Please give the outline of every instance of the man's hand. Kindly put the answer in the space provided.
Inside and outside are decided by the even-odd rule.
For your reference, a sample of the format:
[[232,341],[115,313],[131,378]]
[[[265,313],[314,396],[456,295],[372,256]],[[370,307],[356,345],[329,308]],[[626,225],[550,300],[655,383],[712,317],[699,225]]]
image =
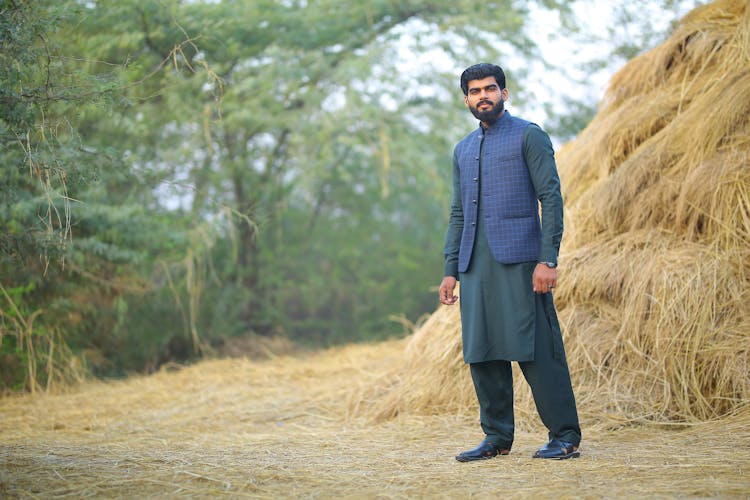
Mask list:
[[439,290],[439,298],[441,303],[447,305],[453,305],[458,299],[454,292],[457,282],[456,278],[452,276],[445,276],[442,281]]
[[540,263],[537,264],[532,276],[533,284],[533,291],[538,294],[541,294],[549,292],[557,286],[557,269],[548,267],[544,264]]

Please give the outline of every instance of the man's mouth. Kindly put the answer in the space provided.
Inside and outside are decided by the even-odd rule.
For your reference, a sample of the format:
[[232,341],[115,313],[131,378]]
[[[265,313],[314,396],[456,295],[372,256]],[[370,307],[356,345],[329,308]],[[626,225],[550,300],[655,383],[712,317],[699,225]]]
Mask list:
[[491,108],[493,104],[487,101],[483,101],[485,102],[481,102],[478,106],[478,109],[480,109],[484,107],[489,108]]

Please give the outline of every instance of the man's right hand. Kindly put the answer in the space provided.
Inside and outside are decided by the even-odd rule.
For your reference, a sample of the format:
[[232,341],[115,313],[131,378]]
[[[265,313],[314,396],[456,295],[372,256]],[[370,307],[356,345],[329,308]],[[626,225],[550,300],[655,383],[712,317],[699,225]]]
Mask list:
[[447,305],[452,305],[458,300],[458,296],[454,295],[454,292],[457,282],[456,278],[452,276],[445,276],[442,281],[440,285],[439,292],[439,298],[441,303]]

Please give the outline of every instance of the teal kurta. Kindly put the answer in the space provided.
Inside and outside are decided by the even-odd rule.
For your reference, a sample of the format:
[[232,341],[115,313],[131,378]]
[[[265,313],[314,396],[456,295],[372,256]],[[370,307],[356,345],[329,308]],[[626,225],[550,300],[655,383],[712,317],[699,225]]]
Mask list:
[[[538,328],[553,328],[558,339],[560,334],[556,317],[550,317],[546,324],[537,325],[537,301],[550,314],[554,315],[554,310],[546,305],[552,303],[551,294],[538,295],[533,292],[532,275],[537,262],[527,262],[515,264],[502,264],[493,260],[483,225],[483,208],[480,203],[476,237],[469,268],[458,276],[457,263],[461,227],[449,227],[446,245],[446,265],[445,274],[457,277],[460,281],[463,352],[465,362],[472,363],[495,360],[530,361],[534,359],[534,340]],[[549,137],[537,126],[529,125],[525,134],[523,146],[524,156],[535,190],[542,204],[542,231],[539,255],[556,262],[562,230],[562,200],[559,196],[559,180]],[[460,194],[458,167],[454,163],[454,205]],[[482,172],[493,165],[484,165],[480,160],[480,190]]]
[[513,264],[498,264],[492,257],[482,222],[482,210],[480,205],[476,239],[469,269],[460,275],[460,308],[461,312],[463,352],[465,362],[472,363],[493,360],[529,361],[534,359],[535,311],[535,294],[532,285],[532,275],[536,262]]

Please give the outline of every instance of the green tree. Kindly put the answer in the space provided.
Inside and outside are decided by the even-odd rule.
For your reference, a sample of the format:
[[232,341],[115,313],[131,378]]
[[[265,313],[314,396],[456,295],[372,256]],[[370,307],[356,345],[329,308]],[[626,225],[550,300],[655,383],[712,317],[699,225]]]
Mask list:
[[[196,220],[216,219],[227,210],[239,217],[225,226],[202,268],[206,274],[195,327],[206,338],[228,334],[284,332],[296,338],[361,339],[397,332],[400,326],[387,320],[389,313],[416,315],[434,302],[425,277],[439,268],[441,242],[433,236],[444,224],[439,205],[447,190],[443,173],[452,140],[444,123],[455,122],[455,69],[415,74],[414,78],[428,78],[429,85],[400,78],[395,58],[401,36],[410,28],[428,44],[438,40],[447,57],[458,51],[477,57],[493,57],[495,40],[481,30],[507,33],[520,51],[532,46],[521,33],[525,12],[503,2],[507,14],[481,26],[462,26],[479,4],[472,2],[270,2],[207,3],[101,2],[89,10],[79,30],[88,33],[83,49],[96,55],[92,59],[122,63],[132,57],[121,78],[136,82],[143,76],[129,74],[133,67],[154,68],[166,61],[159,79],[130,88],[131,106],[115,110],[110,119],[119,129],[102,133],[100,121],[92,121],[98,136],[128,154],[131,162],[160,179],[160,193]],[[419,281],[402,274],[408,268],[421,270]],[[124,131],[120,125],[135,120],[143,124]],[[391,109],[382,108],[387,95]]]
[[0,15],[0,35],[3,48],[0,67],[0,141],[3,145],[0,156],[2,202],[0,208],[0,352],[3,359],[3,386],[35,388],[41,383],[76,377],[85,370],[83,352],[99,366],[110,370],[108,355],[123,348],[114,332],[123,321],[126,309],[121,297],[130,291],[143,292],[154,288],[138,270],[148,257],[169,245],[171,221],[150,211],[141,204],[149,193],[115,144],[95,140],[86,128],[87,120],[98,116],[100,125],[106,124],[108,112],[124,96],[121,82],[113,71],[94,73],[88,72],[83,54],[70,52],[69,37],[83,8],[76,3],[38,2],[4,2]]

